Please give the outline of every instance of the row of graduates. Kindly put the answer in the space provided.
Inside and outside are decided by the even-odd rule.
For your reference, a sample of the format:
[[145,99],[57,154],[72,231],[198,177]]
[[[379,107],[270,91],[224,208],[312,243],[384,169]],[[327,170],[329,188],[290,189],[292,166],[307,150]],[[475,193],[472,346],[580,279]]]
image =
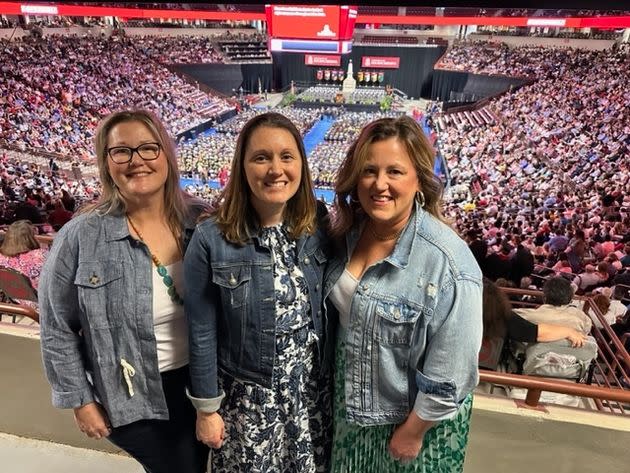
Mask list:
[[482,332],[482,273],[468,248],[441,216],[441,184],[433,174],[434,152],[418,124],[410,117],[378,119],[365,127],[350,148],[337,176],[335,205],[331,213],[315,197],[302,138],[291,120],[272,111],[252,118],[239,134],[229,180],[219,200],[212,207],[189,196],[180,189],[175,148],[162,123],[150,112],[134,110],[114,113],[102,120],[94,141],[103,192],[99,201],[84,209],[57,234],[39,284],[42,353],[55,407],[73,409],[78,428],[94,439],[106,438],[133,456],[149,472],[206,472],[210,448],[212,472],[374,472],[459,471],[463,469]]

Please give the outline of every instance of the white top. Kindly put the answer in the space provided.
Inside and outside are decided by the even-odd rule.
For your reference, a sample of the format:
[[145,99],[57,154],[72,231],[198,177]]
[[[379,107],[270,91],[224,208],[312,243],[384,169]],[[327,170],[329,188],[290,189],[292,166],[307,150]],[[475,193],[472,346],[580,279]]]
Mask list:
[[[153,307],[154,329],[157,347],[158,364],[160,372],[179,368],[188,364],[188,335],[187,324],[184,313],[184,307],[173,302],[167,292],[168,288],[154,266],[152,271],[153,289]],[[184,296],[183,262],[181,260],[166,267],[169,276],[173,279],[176,290],[183,300]]]
[[330,294],[330,299],[339,312],[339,323],[343,329],[348,329],[350,312],[353,296],[358,286],[359,282],[346,268],[338,280],[333,287]]

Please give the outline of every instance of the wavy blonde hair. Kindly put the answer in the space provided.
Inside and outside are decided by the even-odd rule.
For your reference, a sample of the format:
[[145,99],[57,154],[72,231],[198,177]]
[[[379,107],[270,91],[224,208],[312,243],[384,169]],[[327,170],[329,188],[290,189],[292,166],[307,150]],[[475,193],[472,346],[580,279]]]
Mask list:
[[424,209],[439,220],[445,222],[441,212],[443,185],[434,173],[435,152],[421,128],[411,117],[403,116],[397,118],[384,118],[376,120],[365,126],[356,140],[350,147],[340,168],[335,185],[335,209],[331,232],[334,237],[339,238],[352,228],[356,221],[361,220],[365,217],[358,199],[357,186],[362,171],[369,157],[371,144],[392,138],[396,138],[404,145],[417,174],[420,187],[424,195],[425,201]]

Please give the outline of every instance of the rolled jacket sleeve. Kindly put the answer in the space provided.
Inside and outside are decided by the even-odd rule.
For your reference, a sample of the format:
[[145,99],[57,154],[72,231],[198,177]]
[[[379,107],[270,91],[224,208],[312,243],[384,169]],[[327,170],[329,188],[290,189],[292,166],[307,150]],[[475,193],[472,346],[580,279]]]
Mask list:
[[439,421],[453,417],[466,396],[475,388],[478,382],[478,356],[481,344],[482,334],[482,288],[480,280],[461,275],[454,283],[443,288],[438,295],[445,301],[451,300],[451,304],[440,302],[440,307],[444,307],[444,312],[440,313],[436,312],[433,317],[436,322],[436,326],[429,325],[426,348],[423,361],[416,372],[416,383],[418,392],[413,409],[420,418],[429,421]]
[[186,290],[185,309],[189,330],[189,348],[190,352],[189,365],[191,384],[187,394],[194,406],[199,410],[206,412],[213,412],[218,410],[223,394],[219,392],[218,381],[217,351],[218,347],[217,334],[217,312],[221,303],[220,295],[217,289],[212,283],[212,271],[210,263],[210,253],[208,244],[201,230],[197,227],[188,246],[184,260]]
[[[74,280],[77,264],[76,240],[68,224],[57,236],[43,269],[39,284],[38,298],[39,302],[41,345],[43,363],[46,376],[52,388],[52,404],[58,408],[76,408],[94,401],[93,387],[88,380],[82,352],[83,337],[79,334],[81,327],[80,323],[78,295]],[[74,232],[77,226],[72,226]]]

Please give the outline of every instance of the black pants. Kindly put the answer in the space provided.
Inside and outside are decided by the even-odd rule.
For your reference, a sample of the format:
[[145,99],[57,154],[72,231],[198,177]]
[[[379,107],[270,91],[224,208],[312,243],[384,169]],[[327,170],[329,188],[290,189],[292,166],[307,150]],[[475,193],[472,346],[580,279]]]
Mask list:
[[114,428],[107,440],[127,452],[141,464],[147,473],[206,473],[209,450],[204,444],[196,440],[195,429],[196,413],[194,408],[185,395],[185,387],[188,381],[188,366],[178,369],[161,373],[163,388],[169,413],[169,420],[141,420],[122,426]]

